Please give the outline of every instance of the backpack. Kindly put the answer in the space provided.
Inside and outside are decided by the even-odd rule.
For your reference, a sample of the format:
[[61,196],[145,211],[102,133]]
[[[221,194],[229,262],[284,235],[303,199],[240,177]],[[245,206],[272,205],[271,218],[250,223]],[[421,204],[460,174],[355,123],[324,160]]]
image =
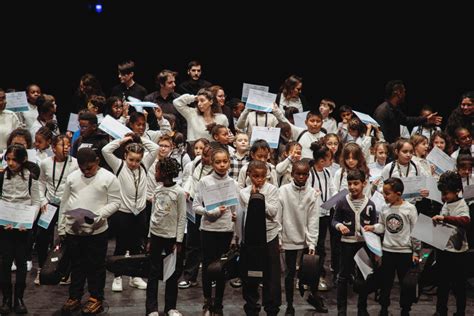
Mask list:
[[[118,177],[124,165],[124,160],[122,160],[122,161],[116,173],[115,172],[116,177]],[[148,171],[145,166],[141,161],[140,163],[140,167],[142,167],[145,172],[145,174],[146,176]]]
[[[389,178],[392,177],[392,174],[394,170],[395,166],[395,161],[393,161],[389,173]],[[410,163],[415,169],[415,176],[418,176],[418,170],[415,163],[411,160],[410,159]]]

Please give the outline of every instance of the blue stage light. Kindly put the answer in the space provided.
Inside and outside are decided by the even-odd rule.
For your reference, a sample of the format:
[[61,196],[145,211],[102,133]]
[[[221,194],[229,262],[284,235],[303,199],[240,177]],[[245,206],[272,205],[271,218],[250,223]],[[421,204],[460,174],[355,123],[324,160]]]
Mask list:
[[101,13],[103,9],[102,4],[96,4],[95,7],[95,12],[99,14]]

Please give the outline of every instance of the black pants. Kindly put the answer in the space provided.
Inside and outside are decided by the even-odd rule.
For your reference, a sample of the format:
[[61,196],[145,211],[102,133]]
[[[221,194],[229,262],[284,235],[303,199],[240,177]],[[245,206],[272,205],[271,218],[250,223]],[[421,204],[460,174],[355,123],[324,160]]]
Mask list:
[[339,271],[340,264],[341,240],[341,233],[331,225],[330,224],[332,221],[335,212],[333,207],[331,210],[329,224],[330,241],[331,253],[331,267],[333,268],[334,272],[333,276],[337,276],[337,275]]
[[84,286],[87,278],[88,290],[91,297],[101,300],[104,300],[104,290],[106,274],[105,265],[105,259],[107,250],[108,236],[107,231],[96,235],[80,236],[66,234],[67,253],[71,262],[71,284],[69,288],[69,297],[75,299],[81,299],[84,293]]
[[[167,255],[173,252],[174,245],[176,244],[176,238],[164,238],[153,235],[150,236],[150,271],[146,293],[146,314],[158,311],[158,283],[163,271],[163,258],[162,253],[163,249]],[[176,269],[172,276],[166,281],[165,294],[165,313],[172,309],[176,309],[178,290],[177,283],[178,285],[178,279],[180,272],[177,267],[182,266],[182,261],[179,260],[180,256],[177,256]]]
[[[293,304],[294,288],[295,288],[294,281],[296,274],[296,265],[298,250],[285,250],[285,260],[286,264],[285,281],[285,286],[286,300],[289,306]],[[319,279],[318,282],[315,284],[310,285],[311,294],[316,297],[317,293]],[[308,253],[309,249],[307,248],[302,251],[301,257],[301,263],[303,260],[303,255]]]
[[199,270],[199,266],[202,260],[201,237],[199,229],[201,220],[201,215],[196,214],[194,223],[188,219],[187,224],[186,249],[185,260],[185,264],[184,268],[183,275],[184,280],[189,281],[196,282]]
[[[355,262],[353,258],[357,252],[361,248],[365,246],[365,242],[349,243],[345,242],[341,242],[340,265],[338,277],[337,282],[337,306],[338,312],[347,313],[347,302],[348,282],[355,270]],[[366,310],[367,306],[367,292],[361,291],[358,297],[358,310],[361,311]]]
[[[328,229],[330,229],[330,226],[331,220],[329,216],[324,216],[319,218],[319,222],[318,239],[316,249],[317,253],[320,257],[320,266],[321,276],[324,277],[326,276],[326,272],[324,268],[324,264],[326,256],[325,243],[326,238]],[[285,253],[286,255],[286,250]]]
[[[280,258],[279,247],[279,240],[277,236],[273,240],[267,243],[267,250],[265,254],[265,264],[263,274],[263,303],[265,312],[269,315],[277,315],[281,304]],[[259,298],[259,284],[262,280],[259,278],[245,276],[242,278],[243,284],[242,292],[244,300],[246,301],[244,308],[246,315],[258,315],[261,308],[260,304],[258,304]]]
[[[201,237],[203,257],[202,280],[203,296],[208,300],[212,298],[212,286],[211,281],[208,277],[208,273],[207,269],[210,263],[218,259],[229,250],[231,241],[233,236],[233,232],[223,232],[201,231]],[[214,307],[219,308],[223,308],[222,304],[225,287],[225,278],[216,279],[216,285],[214,301]]]
[[[115,228],[116,236],[116,245],[114,255],[125,255],[128,250],[132,256],[140,253],[143,242],[143,233],[145,226],[146,215],[143,211],[136,215],[119,211],[112,215],[112,221]],[[114,275],[117,277],[121,275]]]
[[441,251],[437,250],[437,260],[439,275],[438,281],[439,279],[437,294],[437,298],[436,311],[444,315],[448,311],[447,307],[450,288],[452,289],[456,299],[457,315],[464,315],[466,306],[466,289],[465,285],[466,275],[466,253],[456,253],[445,251]]
[[[390,295],[396,271],[400,284],[412,265],[412,253],[399,253],[384,251],[383,252],[381,271],[382,282],[379,302],[382,307],[386,309],[390,304]],[[400,307],[405,311],[410,311],[411,307],[411,301],[407,298],[407,294],[405,288],[400,286]]]
[[16,272],[15,291],[16,297],[23,298],[23,294],[26,286],[26,282],[27,266],[26,266],[28,247],[28,242],[31,231],[20,231],[16,229],[10,230],[5,230],[4,227],[0,227],[0,251],[1,255],[0,262],[0,282],[4,298],[9,298],[12,294],[11,267],[13,260],[15,260],[17,268]]
[[36,252],[37,250],[39,268],[42,268],[47,257],[48,249],[54,246],[54,233],[56,224],[58,220],[59,207],[56,212],[47,229],[41,228],[43,227],[38,226],[37,230],[36,243]]

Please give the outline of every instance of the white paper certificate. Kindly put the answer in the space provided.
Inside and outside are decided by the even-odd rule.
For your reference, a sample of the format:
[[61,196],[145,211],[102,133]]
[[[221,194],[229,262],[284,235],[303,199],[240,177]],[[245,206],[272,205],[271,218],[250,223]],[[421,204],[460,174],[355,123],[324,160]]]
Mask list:
[[271,148],[278,148],[280,133],[281,128],[267,127],[260,126],[256,126],[252,128],[251,144],[257,140],[262,139],[266,141],[268,141],[267,142]]
[[258,90],[250,89],[249,92],[248,98],[246,102],[246,108],[253,110],[265,112],[272,112],[273,104],[275,102],[277,95],[272,93],[267,92]]
[[380,126],[377,121],[367,114],[361,112],[355,111],[353,110],[352,112],[357,115],[358,118],[365,124],[371,124],[375,126]]
[[238,205],[238,198],[237,189],[235,183],[233,179],[229,179],[229,180],[222,183],[208,186],[206,186],[204,191],[201,192],[206,210],[209,211],[223,205],[227,206]]
[[454,228],[440,224],[435,226],[431,218],[421,213],[420,213],[411,236],[435,247],[441,250],[445,249],[450,237],[452,235]]
[[362,273],[365,280],[366,280],[369,274],[373,273],[373,269],[372,264],[365,249],[363,247],[359,249],[359,250],[354,257],[354,260]]
[[253,84],[243,83],[242,95],[242,99],[240,99],[244,102],[246,102],[248,98],[249,92],[250,89],[263,91],[268,92],[270,87],[266,86]]
[[7,103],[6,108],[7,109],[13,112],[24,112],[29,111],[28,101],[27,100],[26,94],[25,90],[20,92],[14,92],[6,93],[6,99]]
[[38,225],[43,228],[47,230],[57,210],[57,207],[53,205],[49,204],[47,204],[47,208],[45,212],[41,214],[41,215],[38,221]]
[[380,237],[374,233],[370,232],[367,232],[362,229],[362,234],[369,249],[372,252],[376,255],[380,257],[382,257],[382,246]]
[[99,128],[111,136],[115,139],[119,139],[123,138],[125,134],[133,132],[128,128],[117,120],[115,120],[112,116],[108,115],[102,120],[102,121],[99,126]]
[[80,129],[79,121],[78,118],[78,114],[74,113],[70,113],[69,119],[67,127],[67,131],[75,132]]
[[406,199],[412,198],[421,196],[420,195],[420,190],[422,189],[426,189],[426,177],[424,176],[416,176],[414,177],[405,177],[401,178],[402,181],[404,185],[404,191],[402,196],[405,200]]
[[171,253],[164,258],[163,261],[163,282],[166,282],[173,274],[175,272],[177,257],[176,249],[174,249],[173,253]]
[[435,165],[435,172],[439,175],[447,171],[456,169],[455,168],[455,160],[449,156],[444,152],[437,147],[435,145],[426,158],[426,159],[434,165]]
[[293,114],[294,124],[295,126],[307,129],[307,127],[305,123],[307,115],[309,112],[310,111],[307,111],[299,113],[295,113]]
[[34,221],[38,211],[38,207],[24,204],[5,202],[7,201],[0,200],[0,226],[12,225],[16,229],[23,227],[27,229],[31,229]]

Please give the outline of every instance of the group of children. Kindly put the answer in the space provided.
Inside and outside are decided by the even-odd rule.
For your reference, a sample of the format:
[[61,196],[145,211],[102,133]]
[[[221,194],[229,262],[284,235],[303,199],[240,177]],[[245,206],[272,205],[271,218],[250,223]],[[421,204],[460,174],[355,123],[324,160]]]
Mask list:
[[[367,248],[363,234],[370,231],[383,236],[383,256],[375,259],[381,270],[380,315],[387,315],[395,272],[401,281],[414,263],[418,262],[421,243],[411,237],[419,213],[429,215],[435,223],[448,223],[461,229],[461,246],[449,242],[445,250],[437,250],[437,264],[440,272],[436,312],[445,316],[449,291],[452,287],[456,297],[457,315],[463,315],[466,307],[465,276],[467,272],[466,252],[473,237],[469,232],[470,214],[468,205],[462,197],[463,188],[472,184],[472,137],[466,128],[456,130],[457,151],[453,151],[448,136],[431,126],[417,126],[410,139],[401,138],[395,144],[386,144],[378,127],[362,123],[347,105],[339,108],[342,121],[338,125],[330,115],[335,109],[335,102],[329,99],[323,99],[318,110],[308,111],[303,129],[294,125],[291,111],[274,106],[272,114],[244,109],[236,123],[237,133],[231,134],[223,114],[215,115],[213,96],[207,90],[198,92],[198,96],[184,95],[173,103],[188,121],[188,140],[176,129],[175,118],[156,107],[154,112],[160,131],[148,129],[146,114],[138,112],[129,113],[119,98],[107,101],[110,114],[133,131],[113,141],[99,129],[93,99],[89,109],[79,113],[79,128],[74,141],[49,124],[52,118],[47,101],[38,107],[38,121],[48,121],[35,132],[36,163],[28,160],[28,151],[34,143],[29,131],[19,128],[10,133],[3,156],[4,166],[0,184],[1,200],[16,205],[29,204],[43,214],[52,206],[58,208],[47,228],[39,227],[37,219],[31,229],[6,223],[0,231],[1,264],[0,279],[3,295],[1,314],[28,312],[23,300],[27,267],[33,240],[36,244],[39,265],[36,285],[57,227],[71,265],[71,280],[68,299],[61,309],[65,314],[82,308],[84,314],[97,314],[104,310],[105,262],[109,233],[117,240],[114,255],[134,255],[147,250],[150,260],[150,274],[147,282],[140,278],[130,278],[129,285],[146,291],[146,315],[158,316],[158,282],[163,269],[163,253],[177,255],[176,271],[166,281],[164,312],[168,315],[179,315],[177,308],[178,289],[196,285],[199,265],[202,260],[203,315],[223,315],[225,278],[210,279],[207,268],[235,246],[249,252],[251,248],[245,234],[249,227],[260,227],[264,242],[261,274],[243,273],[233,284],[242,287],[246,315],[256,315],[260,312],[259,286],[263,285],[262,304],[267,315],[277,315],[281,305],[281,261],[280,253],[284,253],[286,315],[295,315],[294,298],[295,279],[304,254],[319,255],[318,281],[309,285],[308,303],[321,313],[329,312],[321,293],[329,287],[325,262],[329,260],[337,295],[338,315],[347,315],[348,286],[356,271],[354,256],[361,248]],[[403,199],[403,179],[415,176],[437,177],[444,205],[430,199],[430,191],[421,187],[418,197]],[[208,208],[203,200],[207,188],[224,186],[233,183],[238,203]],[[426,158],[430,150],[435,147],[457,159],[456,169],[440,175]],[[254,126],[281,127],[279,148],[273,148],[263,139],[249,143]],[[255,200],[263,206],[265,217],[261,227],[249,221]],[[363,289],[358,292],[357,315],[367,315],[367,291]],[[350,192],[333,207],[325,209],[321,206],[344,188]],[[401,287],[400,304],[402,315],[408,315],[412,304]],[[383,194],[386,205],[378,210],[371,198],[375,192]],[[111,290],[118,292],[123,290],[122,275],[115,275]],[[325,240],[329,230],[332,258],[326,259]],[[90,295],[85,305],[81,303],[86,279]],[[16,264],[16,281],[14,290],[11,281],[11,265]],[[187,105],[194,101],[198,102],[195,109]]]

